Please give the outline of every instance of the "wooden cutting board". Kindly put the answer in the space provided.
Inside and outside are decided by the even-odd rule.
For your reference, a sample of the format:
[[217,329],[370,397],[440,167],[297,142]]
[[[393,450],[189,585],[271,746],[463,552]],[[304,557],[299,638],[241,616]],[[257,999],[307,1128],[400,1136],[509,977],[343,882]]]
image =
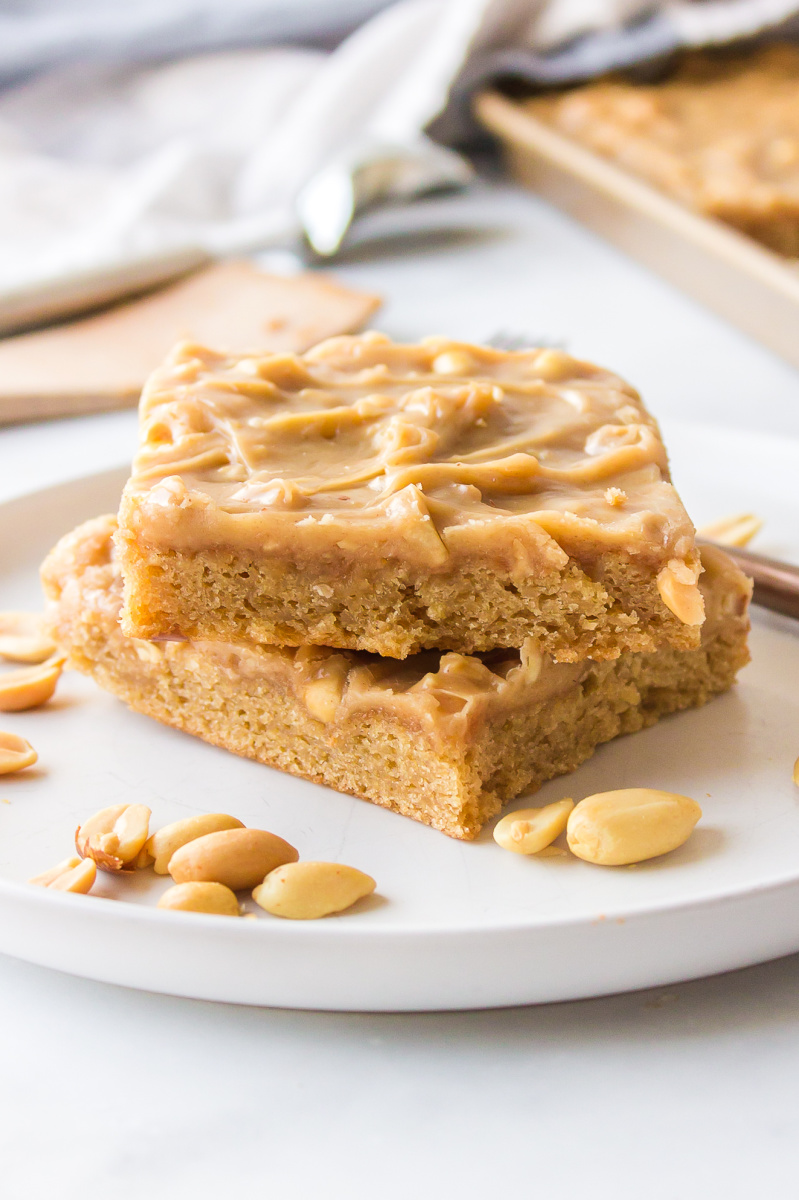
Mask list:
[[380,305],[379,297],[350,290],[323,276],[311,273],[288,277],[269,275],[244,260],[217,263],[158,291],[100,313],[48,329],[0,340],[0,424],[127,407],[136,403],[144,381],[179,339],[195,340],[219,350],[232,352],[303,351],[323,338],[360,329]]

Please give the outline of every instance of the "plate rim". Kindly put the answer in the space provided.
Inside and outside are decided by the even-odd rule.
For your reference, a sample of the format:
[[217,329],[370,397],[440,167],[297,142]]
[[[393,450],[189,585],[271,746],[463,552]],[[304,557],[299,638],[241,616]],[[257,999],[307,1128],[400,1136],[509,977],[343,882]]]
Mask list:
[[[634,894],[622,907],[614,906],[608,914],[600,912],[576,915],[524,912],[514,919],[503,917],[456,926],[437,923],[372,924],[357,921],[358,911],[333,922],[286,921],[279,918],[241,921],[232,929],[213,914],[190,914],[199,919],[188,923],[198,938],[204,932],[215,941],[223,929],[225,940],[246,945],[262,945],[270,940],[283,947],[289,944],[326,946],[344,942],[349,946],[360,944],[365,948],[402,942],[416,944],[420,950],[438,941],[463,943],[475,938],[495,938],[499,943],[559,931],[586,931],[599,924],[636,924],[659,918],[681,920],[690,912],[712,916],[713,910],[742,903],[757,903],[799,886],[799,862],[795,869],[771,878],[691,896],[663,898],[644,903],[636,902]],[[166,932],[186,927],[183,913],[170,913],[149,905],[121,902],[106,896],[92,895],[93,905],[84,906],[81,897],[41,889],[25,882],[0,878],[0,907],[22,913],[59,912],[61,921],[88,922],[96,928],[112,923],[119,928],[149,928],[154,921]],[[667,418],[662,423],[675,439],[689,440],[693,431],[701,439],[721,436],[751,453],[753,441],[772,446],[778,445],[783,453],[799,455],[799,438]],[[39,497],[44,502],[50,494],[82,486],[102,486],[103,482],[122,482],[130,467],[125,461],[98,471],[84,472],[44,487],[33,487],[0,500],[0,511]],[[290,1007],[332,1007],[319,1000]],[[778,622],[790,633],[791,623],[786,617]],[[84,970],[76,969],[75,973],[94,978]],[[31,960],[45,962],[42,953]],[[489,1000],[486,1006],[502,1006]],[[259,932],[249,931],[253,923]],[[462,1008],[471,1006],[465,998]]]

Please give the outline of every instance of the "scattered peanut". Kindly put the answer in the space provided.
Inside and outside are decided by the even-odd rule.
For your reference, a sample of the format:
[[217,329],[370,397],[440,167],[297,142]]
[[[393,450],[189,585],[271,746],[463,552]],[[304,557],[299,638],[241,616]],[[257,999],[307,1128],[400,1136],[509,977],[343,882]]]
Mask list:
[[702,813],[700,806],[692,799],[682,795],[646,788],[631,788],[591,795],[576,806],[568,819],[567,836],[569,847],[575,855],[589,862],[611,866],[637,863],[672,851],[686,842]]
[[148,852],[147,843],[146,843],[128,866],[134,870],[147,868],[153,865],[154,861],[153,856]]
[[296,862],[299,856],[297,850],[278,836],[263,830],[235,828],[204,835],[189,842],[178,849],[168,863],[169,873],[177,883],[207,881],[224,884],[234,891],[253,888],[270,872],[283,864]]
[[745,547],[763,527],[763,520],[751,513],[725,517],[703,526],[697,531],[700,536],[710,539],[722,545],[733,547]]
[[12,733],[0,731],[0,775],[18,772],[32,765],[37,761],[38,755],[29,742],[20,736]]
[[0,657],[17,662],[40,663],[53,655],[56,650],[56,645],[46,629],[43,615],[24,612],[0,612]]
[[[226,814],[218,813],[198,814],[198,815],[173,822],[152,834],[146,843],[144,851],[157,874],[164,875],[168,873],[169,862],[176,851],[189,842],[208,834],[225,830],[244,827],[243,822]],[[149,865],[148,861],[136,865]]]
[[335,863],[304,861],[283,865],[270,872],[259,886],[254,889],[253,898],[259,906],[274,915],[291,919],[316,919],[348,909],[358,900],[372,893],[376,886],[374,879],[355,868]]
[[51,889],[76,893],[85,894],[89,892],[96,878],[96,865],[92,859],[82,859],[74,856],[61,862],[51,869],[30,879],[29,883]]
[[217,882],[186,882],[170,887],[159,899],[157,907],[161,909],[205,913],[236,917],[240,916],[239,904],[234,892],[227,887]]
[[65,659],[57,656],[39,665],[8,672],[0,676],[0,711],[22,711],[40,706],[47,702],[52,696],[62,672]]
[[493,833],[494,840],[503,848],[524,855],[537,854],[552,843],[566,828],[569,816],[574,807],[572,799],[564,799],[543,807],[527,809],[511,813],[498,822]]
[[147,840],[151,810],[143,805],[131,805],[121,804],[101,810],[80,826],[75,835],[76,848],[81,858],[92,858],[102,870],[113,872],[125,869],[132,870]]

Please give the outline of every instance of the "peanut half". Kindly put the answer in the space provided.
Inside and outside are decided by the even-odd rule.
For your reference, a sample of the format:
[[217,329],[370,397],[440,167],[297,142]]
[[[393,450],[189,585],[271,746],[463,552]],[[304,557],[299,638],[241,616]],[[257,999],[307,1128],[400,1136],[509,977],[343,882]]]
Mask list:
[[65,659],[60,655],[39,665],[7,672],[0,676],[0,711],[21,711],[41,706],[51,699],[62,672]]
[[244,827],[243,822],[231,816],[220,813],[206,813],[179,820],[161,828],[150,836],[144,848],[145,852],[153,863],[155,873],[163,875],[167,874],[170,860],[177,850],[184,845],[205,835],[225,830]]
[[254,889],[253,898],[259,906],[274,915],[290,919],[316,919],[345,910],[375,890],[375,880],[357,869],[341,864],[311,861],[303,861],[283,865],[270,872],[259,886]]
[[82,859],[74,856],[63,861],[47,871],[30,879],[29,883],[54,890],[85,894],[89,892],[96,878],[96,863],[91,859]]
[[795,785],[799,786],[799,758],[797,758],[794,764],[792,778]]
[[75,835],[76,848],[81,858],[92,858],[103,871],[114,872],[125,869],[132,870],[148,837],[151,810],[145,805],[130,805],[122,804],[100,810],[79,827]]
[[234,892],[227,887],[217,882],[190,882],[174,885],[163,893],[158,902],[157,907],[165,910],[195,912],[237,917],[240,916],[240,907]]
[[705,614],[703,598],[697,584],[701,567],[697,566],[693,567],[678,559],[671,559],[660,571],[656,578],[656,584],[661,598],[668,609],[682,622],[690,626],[703,624]]
[[441,375],[467,375],[475,369],[476,365],[475,361],[469,353],[456,348],[436,355],[431,364],[433,373]]
[[577,856],[589,862],[611,866],[636,863],[667,853],[681,846],[688,838],[702,814],[700,806],[692,799],[683,795],[645,788],[631,788],[591,795],[576,806],[568,819],[567,838],[570,849]]
[[331,670],[324,675],[312,681],[305,686],[302,697],[304,704],[311,716],[325,724],[331,723],[335,718],[343,693],[347,670],[346,660],[341,660],[343,665],[338,671]]
[[52,656],[56,650],[56,646],[47,629],[42,615],[24,612],[0,612],[0,657],[12,661],[38,664]]
[[566,828],[569,815],[575,806],[571,799],[564,799],[543,807],[521,810],[509,814],[498,822],[493,832],[494,839],[502,848],[524,855],[536,854],[550,845]]
[[298,861],[298,851],[278,836],[263,830],[243,828],[235,828],[204,835],[189,842],[178,849],[169,861],[168,870],[176,883],[211,881],[223,884],[235,891],[252,888],[263,880],[266,875],[277,867]]
[[35,750],[27,740],[13,733],[0,731],[0,775],[8,774],[20,771],[36,763],[38,756]]
[[733,516],[729,516],[703,526],[697,530],[700,536],[711,539],[722,545],[733,547],[745,547],[763,527],[763,520],[751,513],[746,513]]

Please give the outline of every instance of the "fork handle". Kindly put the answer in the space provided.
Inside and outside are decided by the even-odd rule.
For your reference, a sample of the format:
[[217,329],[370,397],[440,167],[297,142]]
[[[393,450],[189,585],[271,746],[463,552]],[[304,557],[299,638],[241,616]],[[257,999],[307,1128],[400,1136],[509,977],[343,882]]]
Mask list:
[[753,603],[784,615],[799,619],[799,566],[766,557],[748,550],[724,546],[704,538],[708,545],[719,546],[754,582]]

